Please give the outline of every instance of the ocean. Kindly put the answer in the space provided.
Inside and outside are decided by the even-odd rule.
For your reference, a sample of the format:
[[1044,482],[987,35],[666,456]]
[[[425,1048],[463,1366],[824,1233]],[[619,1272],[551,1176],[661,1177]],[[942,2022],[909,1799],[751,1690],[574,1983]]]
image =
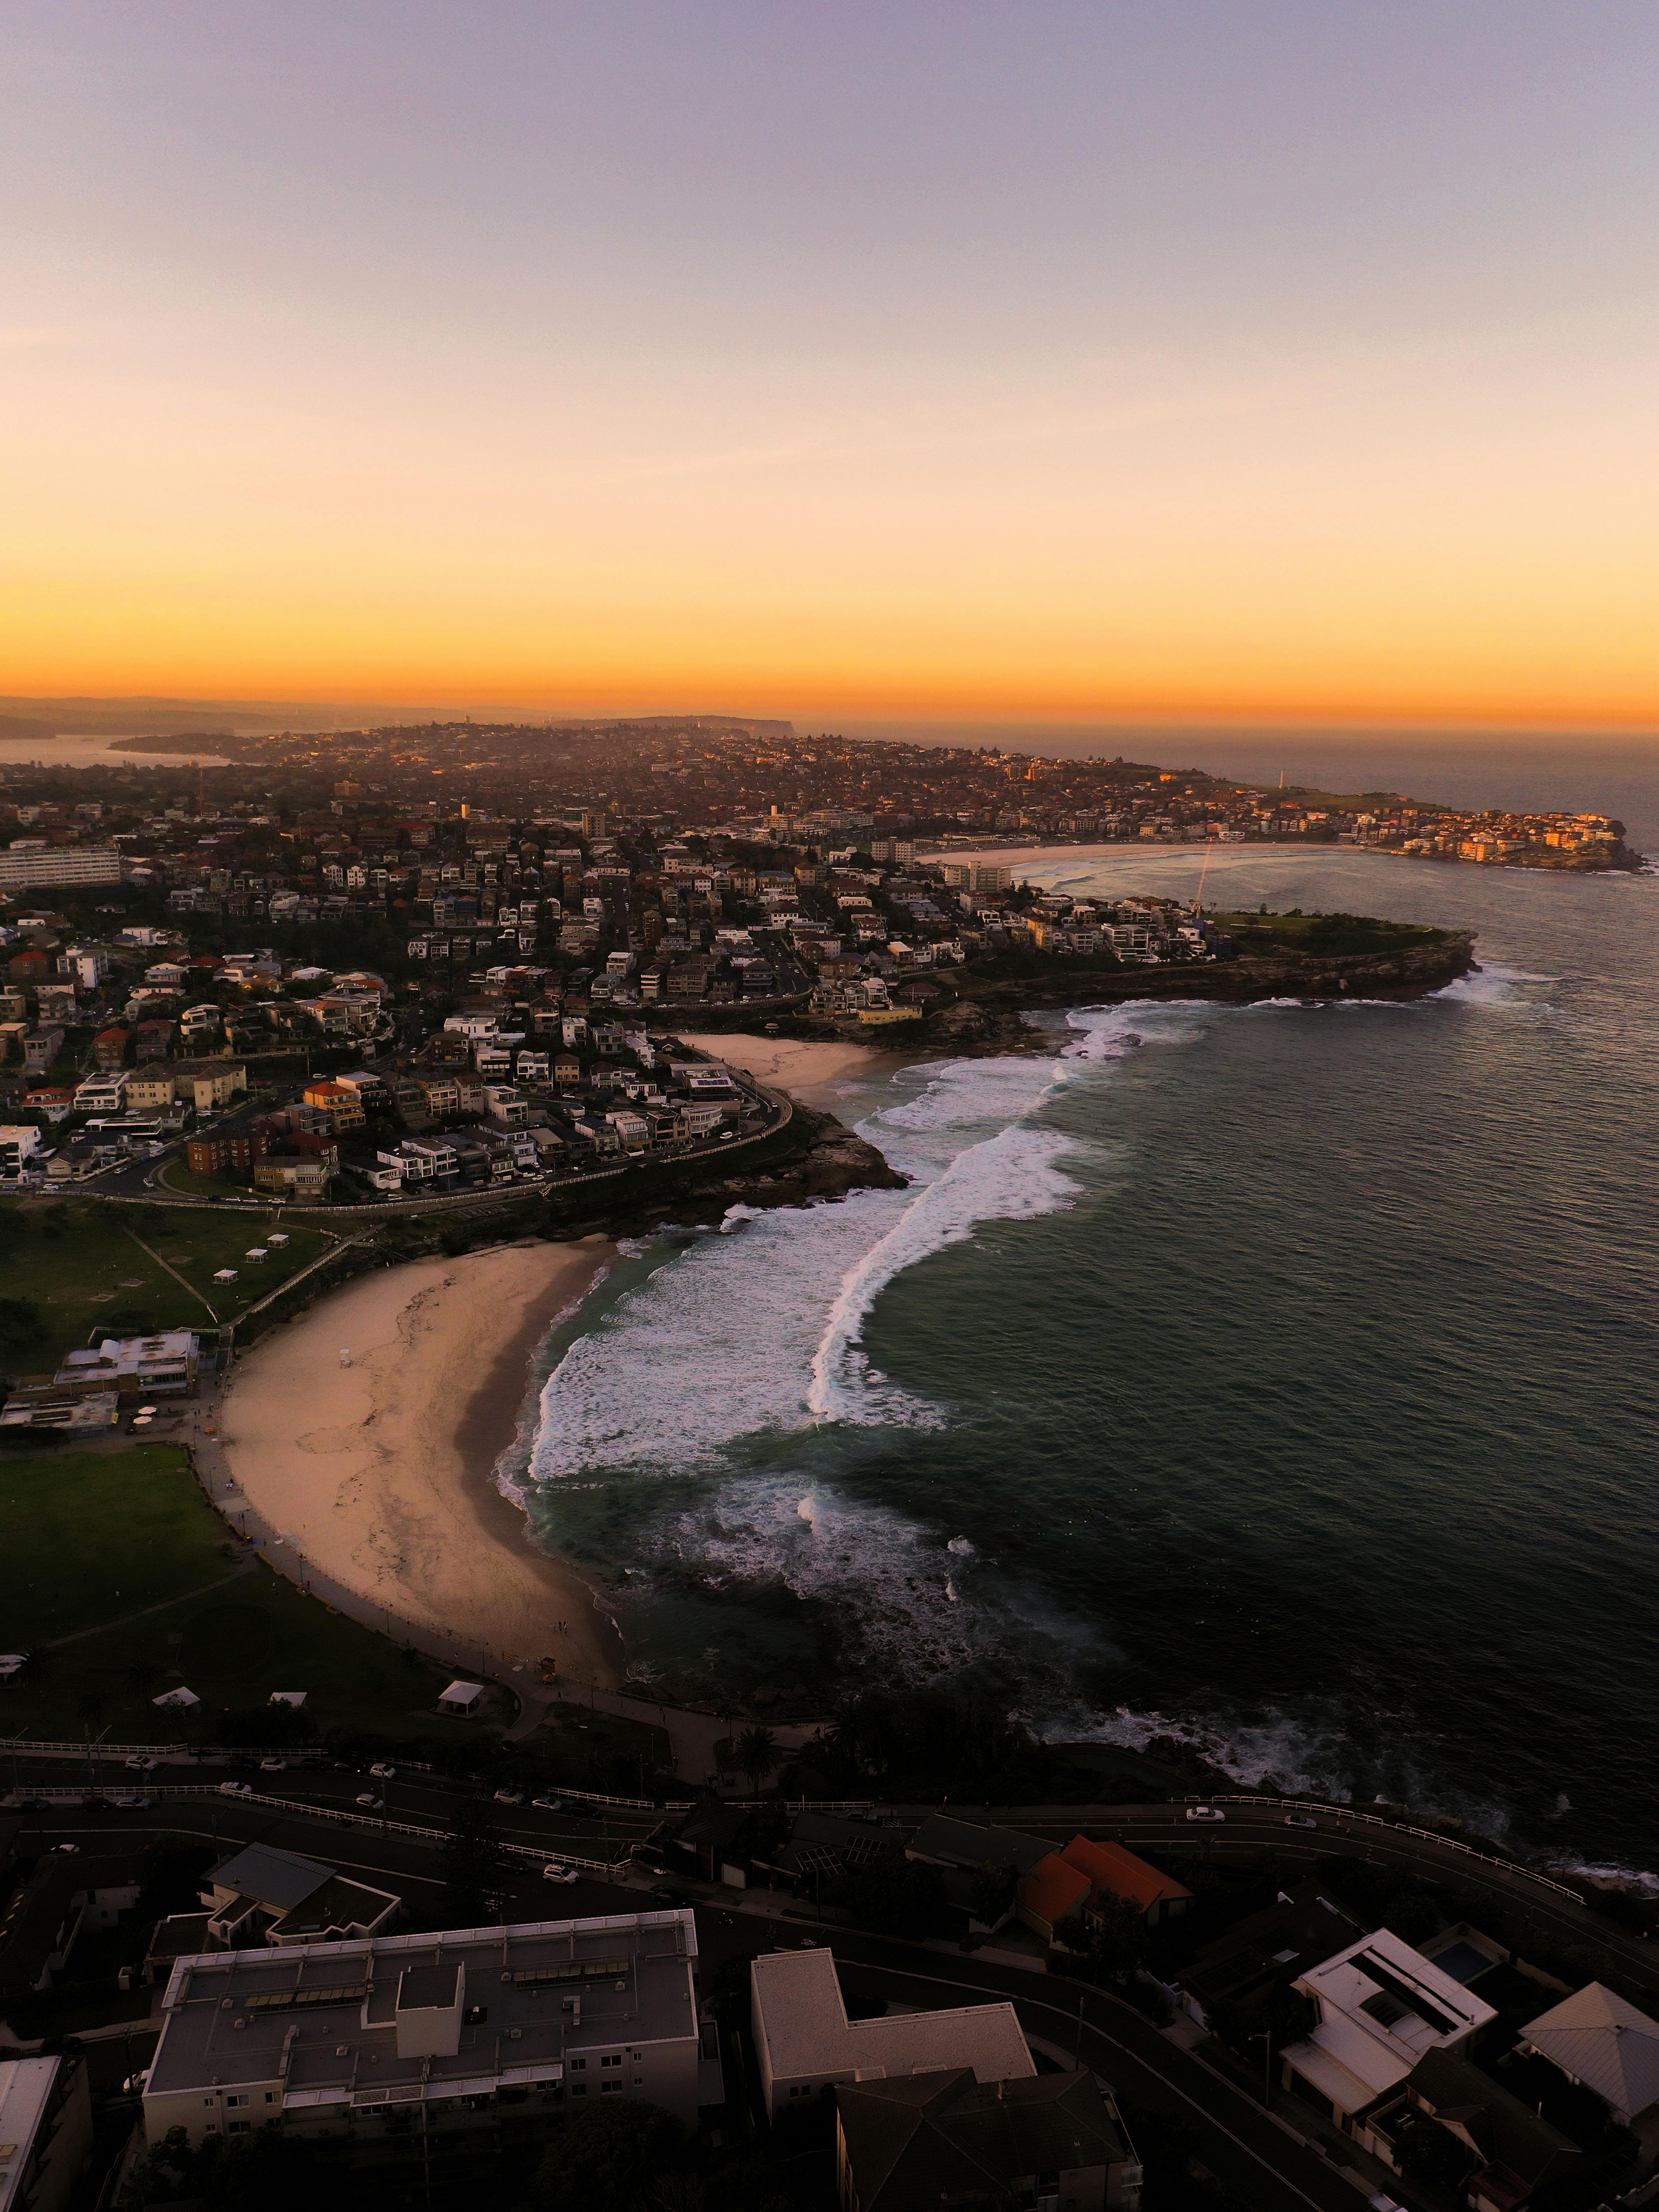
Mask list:
[[[1043,1055],[925,1062],[841,1087],[836,1104],[914,1183],[640,1243],[542,1348],[533,1421],[504,1473],[550,1541],[606,1577],[638,1670],[745,1692],[859,1678],[989,1680],[1047,1736],[1135,1743],[1176,1734],[1237,1778],[1411,1801],[1576,1865],[1659,1868],[1650,1779],[1659,1723],[1659,1486],[1654,1477],[1659,1270],[1659,878],[1577,878],[1259,847],[1216,851],[1206,893],[1211,906],[1343,909],[1477,929],[1481,972],[1419,1002],[1235,1007],[1192,1001],[1043,1015]],[[1202,853],[1071,848],[1029,854],[1022,870],[1042,884],[1191,895]]]

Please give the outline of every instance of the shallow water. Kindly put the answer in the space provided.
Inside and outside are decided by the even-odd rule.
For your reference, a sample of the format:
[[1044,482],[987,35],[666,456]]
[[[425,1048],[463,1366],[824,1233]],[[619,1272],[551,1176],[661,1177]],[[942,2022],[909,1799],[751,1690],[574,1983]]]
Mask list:
[[[1483,972],[1418,1004],[1105,1008],[1043,1018],[1054,1049],[1042,1057],[926,1064],[846,1091],[842,1109],[915,1182],[636,1249],[544,1348],[540,1427],[519,1454],[532,1516],[558,1546],[623,1579],[618,1610],[640,1664],[729,1682],[819,1682],[836,1666],[901,1679],[988,1669],[1046,1732],[1136,1741],[1170,1727],[1203,1743],[1236,1773],[1413,1798],[1569,1856],[1652,1864],[1648,1780],[1659,1716],[1655,1477],[1656,878],[1584,880],[1329,854],[1220,851],[1210,862],[1209,903],[1364,910],[1479,928]],[[1190,893],[1202,854],[1070,850],[1033,858],[1036,879]]]

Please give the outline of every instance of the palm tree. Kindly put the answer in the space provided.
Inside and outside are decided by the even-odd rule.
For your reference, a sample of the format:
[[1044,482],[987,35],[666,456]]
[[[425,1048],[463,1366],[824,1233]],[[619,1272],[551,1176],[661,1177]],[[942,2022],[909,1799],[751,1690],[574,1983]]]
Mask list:
[[752,1780],[757,1791],[776,1762],[777,1748],[776,1740],[771,1730],[762,1725],[755,1725],[747,1729],[738,1737],[734,1748],[737,1764]]

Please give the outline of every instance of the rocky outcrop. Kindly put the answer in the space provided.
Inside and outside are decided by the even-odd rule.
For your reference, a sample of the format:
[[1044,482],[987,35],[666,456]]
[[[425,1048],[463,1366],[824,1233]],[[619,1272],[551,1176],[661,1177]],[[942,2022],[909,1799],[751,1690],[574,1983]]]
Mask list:
[[924,1050],[967,1055],[1050,1051],[1054,1040],[1024,1019],[1029,1010],[1185,999],[1245,1003],[1275,998],[1413,998],[1443,988],[1475,968],[1474,933],[1450,931],[1425,933],[1425,942],[1367,953],[1321,957],[1294,952],[1253,954],[1199,966],[1182,964],[1141,967],[1056,960],[1052,973],[981,984],[967,971],[959,996],[912,1034]]

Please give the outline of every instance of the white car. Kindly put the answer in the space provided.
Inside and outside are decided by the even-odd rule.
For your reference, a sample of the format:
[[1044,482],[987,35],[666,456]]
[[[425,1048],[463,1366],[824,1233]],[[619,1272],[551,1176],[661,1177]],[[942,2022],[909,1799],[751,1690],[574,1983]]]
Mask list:
[[1226,1815],[1218,1809],[1209,1806],[1199,1805],[1187,1808],[1184,1819],[1189,1822],[1216,1823],[1224,1822]]
[[532,1801],[532,1808],[556,1812],[562,1809],[561,1802],[556,1796],[536,1796]]
[[355,1802],[359,1807],[372,1810],[384,1809],[384,1799],[375,1796],[369,1791],[357,1795]]
[[121,1809],[149,1809],[153,1802],[150,1797],[128,1793],[114,1795],[111,1802],[114,1808]]
[[279,1772],[285,1771],[287,1768],[287,1762],[280,1758],[269,1758],[260,1760],[260,1771],[265,1772]]
[[124,1763],[128,1770],[139,1772],[150,1772],[157,1768],[159,1762],[154,1758],[136,1754],[128,1757]]
[[77,1854],[81,1847],[76,1842],[62,1842],[52,1847],[54,1852],[66,1854]]
[[394,1766],[383,1763],[374,1763],[369,1767],[368,1771],[371,1778],[384,1781],[388,1781],[396,1778],[396,1770]]
[[1286,1814],[1283,1824],[1287,1827],[1317,1832],[1317,1821],[1310,1816],[1294,1814]]
[[252,1784],[234,1781],[227,1781],[218,1785],[218,1794],[232,1796],[241,1796],[253,1794]]
[[578,1869],[555,1863],[545,1865],[542,1869],[543,1878],[546,1881],[574,1885],[579,1879]]
[[504,1788],[494,1792],[494,1802],[499,1804],[514,1807],[524,1805],[525,1800],[523,1792]]

